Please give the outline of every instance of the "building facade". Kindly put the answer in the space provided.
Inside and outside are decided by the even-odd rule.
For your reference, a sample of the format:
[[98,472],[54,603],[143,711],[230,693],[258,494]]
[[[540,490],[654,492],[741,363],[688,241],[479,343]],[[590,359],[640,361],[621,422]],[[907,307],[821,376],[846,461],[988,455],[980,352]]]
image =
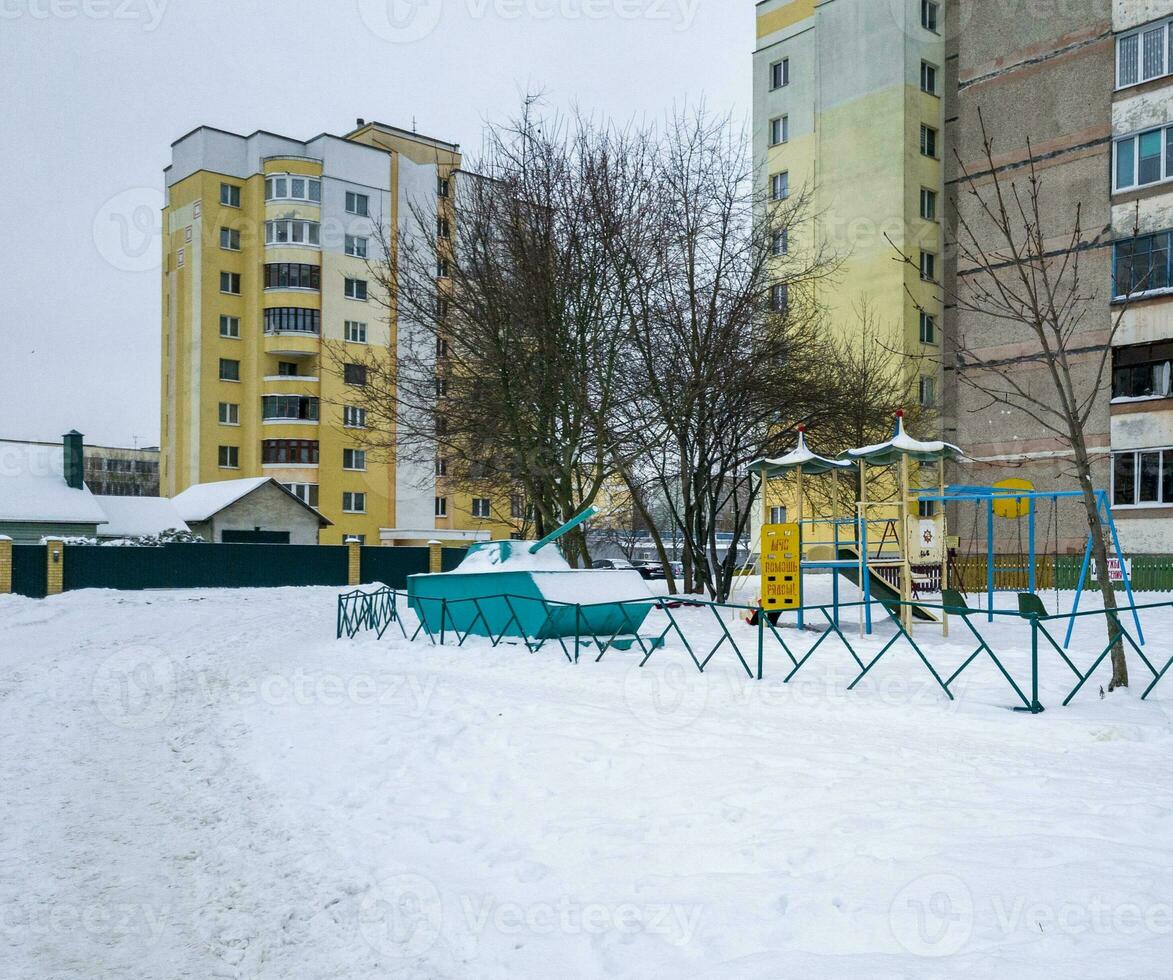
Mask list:
[[[827,309],[831,328],[844,338],[863,338],[866,312],[871,341],[906,354],[911,397],[935,406],[939,391],[940,291],[936,283],[942,271],[942,192],[944,52],[940,5],[913,0],[764,0],[757,4],[757,45],[754,56],[754,155],[769,196],[776,200],[804,190],[811,195],[811,225],[802,231],[843,262],[833,282],[819,286],[816,301]],[[899,262],[902,253],[917,265]]]
[[420,232],[417,213],[442,212],[460,162],[459,146],[377,123],[360,123],[345,137],[322,135],[305,142],[262,131],[244,136],[202,126],[173,143],[163,216],[161,486],[163,495],[176,496],[189,486],[244,477],[271,476],[333,522],[321,535],[324,545],[356,537],[368,543],[407,543],[434,538],[456,541],[507,535],[508,527],[474,516],[474,501],[449,497],[433,465],[379,460],[363,449],[365,418],[354,392],[365,383],[364,361],[385,357],[391,366],[411,330],[388,310],[367,262],[378,262],[379,228],[396,247]]

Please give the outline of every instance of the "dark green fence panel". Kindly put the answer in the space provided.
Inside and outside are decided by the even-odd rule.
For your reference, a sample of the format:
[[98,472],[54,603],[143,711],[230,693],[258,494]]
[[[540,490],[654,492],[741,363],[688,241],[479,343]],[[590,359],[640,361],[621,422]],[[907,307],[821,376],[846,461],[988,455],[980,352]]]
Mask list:
[[65,548],[64,589],[102,588],[122,590],[204,588],[254,588],[296,586],[344,586],[348,583],[347,548],[340,546],[308,546],[229,544],[177,544],[153,548],[73,546]]
[[467,549],[461,548],[445,548],[442,552],[442,570],[445,572],[452,571],[461,564],[468,553]]
[[13,591],[18,594],[33,598],[44,598],[47,591],[47,548],[41,545],[18,545],[13,545]]
[[406,588],[408,575],[425,573],[429,572],[429,549],[425,547],[403,548],[364,547],[361,551],[360,577],[362,583],[367,584],[378,582],[395,589]]

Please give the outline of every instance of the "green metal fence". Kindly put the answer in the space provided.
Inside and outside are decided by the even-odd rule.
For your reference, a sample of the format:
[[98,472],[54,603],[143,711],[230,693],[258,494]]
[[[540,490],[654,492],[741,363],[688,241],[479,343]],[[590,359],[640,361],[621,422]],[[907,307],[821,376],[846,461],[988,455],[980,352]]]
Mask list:
[[32,598],[44,598],[47,592],[47,554],[45,546],[14,544],[13,549],[13,591],[18,594]]
[[395,588],[402,589],[406,587],[408,575],[426,573],[429,569],[429,549],[425,547],[419,548],[398,548],[364,547],[361,552],[361,567],[360,578],[363,583],[380,583]]

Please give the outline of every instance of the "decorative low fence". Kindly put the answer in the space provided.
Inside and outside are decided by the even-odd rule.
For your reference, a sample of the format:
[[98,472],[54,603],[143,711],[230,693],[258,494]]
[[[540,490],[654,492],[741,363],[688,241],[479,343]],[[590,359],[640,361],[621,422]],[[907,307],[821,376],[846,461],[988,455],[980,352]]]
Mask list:
[[[701,674],[719,654],[731,655],[750,680],[764,680],[769,662],[782,664],[784,684],[792,681],[822,649],[839,644],[859,669],[846,690],[853,690],[897,646],[910,648],[946,699],[955,700],[955,684],[975,663],[989,661],[1006,682],[1015,710],[1038,714],[1045,710],[1039,696],[1042,667],[1066,667],[1074,677],[1073,687],[1061,689],[1064,706],[1070,704],[1107,660],[1117,642],[1135,655],[1148,673],[1141,699],[1146,699],[1173,668],[1173,654],[1160,666],[1145,653],[1143,636],[1126,623],[1146,610],[1173,610],[1173,602],[1141,604],[1111,611],[1099,609],[1050,616],[1036,594],[1019,594],[1019,610],[972,610],[960,594],[950,590],[939,604],[915,603],[917,607],[943,613],[962,624],[972,648],[951,672],[932,660],[937,651],[905,629],[896,614],[906,603],[884,600],[879,603],[892,614],[893,633],[876,652],[858,638],[854,642],[839,624],[843,611],[862,608],[863,602],[803,607],[808,621],[825,620],[826,626],[805,650],[797,640],[809,633],[781,628],[755,607],[683,597],[654,598],[589,605],[516,595],[455,599],[417,599],[437,606],[419,616],[411,641],[424,636],[434,645],[464,645],[472,638],[487,639],[493,648],[507,642],[525,646],[532,654],[555,644],[569,663],[577,665],[588,651],[598,663],[612,650],[639,651],[641,668],[675,637]],[[338,637],[369,629],[381,636],[393,621],[408,636],[398,609],[408,603],[405,593],[383,590],[365,597],[359,592],[338,597]],[[1106,640],[1088,667],[1081,669],[1056,636],[1055,627],[1088,620],[1101,622]],[[998,649],[978,623],[992,616],[1000,622],[1014,620],[1029,629],[1029,670],[1016,673],[1008,665],[1009,655],[1020,650]],[[642,636],[637,629],[614,628],[614,610],[619,607],[627,624],[643,622],[650,607],[665,614],[666,622]],[[679,610],[699,611],[717,627],[704,641],[687,632]],[[730,616],[755,615],[752,632],[738,636],[739,627]],[[547,637],[545,625],[573,623],[573,636],[555,631]],[[522,632],[521,620],[535,621],[525,604],[544,627]],[[606,629],[596,629],[605,609]],[[508,609],[513,614],[503,619],[500,609]]]
[[[1057,589],[1064,591],[1074,590],[1078,584],[1083,559],[1081,555],[1038,555],[1035,559],[1035,590],[1041,592]],[[1126,558],[1130,569],[1132,590],[1142,592],[1173,592],[1173,556],[1159,555],[1136,555]],[[994,556],[995,591],[1024,592],[1030,588],[1030,574],[1029,555],[1006,554]],[[983,556],[959,556],[953,563],[950,584],[971,593],[984,592],[987,586],[987,559]],[[1096,591],[1098,587],[1090,569],[1084,591]],[[1123,590],[1123,583],[1117,583],[1117,589]]]

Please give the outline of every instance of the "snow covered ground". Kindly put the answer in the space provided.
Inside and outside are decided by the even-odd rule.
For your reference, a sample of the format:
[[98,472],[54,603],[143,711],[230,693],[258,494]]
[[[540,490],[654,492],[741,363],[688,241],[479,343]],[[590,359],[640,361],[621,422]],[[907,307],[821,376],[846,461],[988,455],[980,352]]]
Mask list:
[[[570,666],[554,646],[532,657],[519,647],[440,649],[399,639],[334,641],[335,589],[71,594],[39,602],[0,595],[0,974],[4,977],[546,977],[1124,978],[1169,976],[1173,959],[1173,679],[1142,704],[1138,690],[1100,700],[1098,679],[1066,710],[1057,704],[1071,683],[1056,655],[1044,656],[1043,715],[1011,713],[1012,694],[989,665],[974,666],[948,703],[910,651],[901,646],[852,694],[849,655],[829,640],[792,684],[783,686],[781,657],[768,649],[765,682],[751,682],[727,651],[700,677],[677,643],[639,670],[631,653]],[[1010,620],[989,631],[1024,685],[1028,632]],[[1173,616],[1162,610],[1145,618],[1154,659],[1167,660]],[[956,627],[948,644],[918,632],[949,672],[972,647]],[[683,612],[691,636],[720,636],[706,613]],[[1077,644],[1085,664],[1100,633],[1092,629]],[[752,630],[730,623],[750,649]],[[1133,655],[1134,683],[1147,673]]]

